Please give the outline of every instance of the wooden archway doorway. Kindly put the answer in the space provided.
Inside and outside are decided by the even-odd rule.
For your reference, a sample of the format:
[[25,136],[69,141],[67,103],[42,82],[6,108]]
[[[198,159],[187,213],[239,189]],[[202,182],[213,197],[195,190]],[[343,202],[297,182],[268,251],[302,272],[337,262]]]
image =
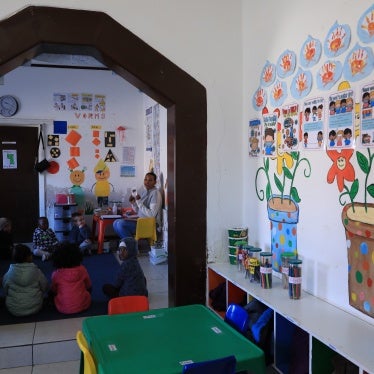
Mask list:
[[[0,22],[0,75],[4,75],[29,60],[42,53],[57,53],[87,55],[92,56],[162,105],[167,108],[168,217],[169,237],[168,241],[169,261],[169,306],[175,306],[196,303],[205,303],[206,289],[206,225],[207,163],[206,157],[207,137],[206,89],[190,76],[106,14],[101,12],[48,7],[31,6]],[[198,208],[199,214],[191,216],[191,205]]]

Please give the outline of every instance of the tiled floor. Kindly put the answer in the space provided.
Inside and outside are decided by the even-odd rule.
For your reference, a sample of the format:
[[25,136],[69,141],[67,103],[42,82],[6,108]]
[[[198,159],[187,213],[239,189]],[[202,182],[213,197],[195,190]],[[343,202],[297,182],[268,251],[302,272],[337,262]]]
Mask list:
[[[53,374],[79,373],[79,360],[80,352],[75,341],[75,335],[77,330],[81,329],[82,318],[75,318],[63,320],[43,322],[3,326],[0,326],[0,363],[1,367],[6,367],[19,366],[0,370],[0,374],[8,373],[11,374]],[[146,276],[149,295],[150,309],[156,309],[168,306],[168,267],[167,263],[155,265],[151,264],[147,256],[140,256],[139,260]]]

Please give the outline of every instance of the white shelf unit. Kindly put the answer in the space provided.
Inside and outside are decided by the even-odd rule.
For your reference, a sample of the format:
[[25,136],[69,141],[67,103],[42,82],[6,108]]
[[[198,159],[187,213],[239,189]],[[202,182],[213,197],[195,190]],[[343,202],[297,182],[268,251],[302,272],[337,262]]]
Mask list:
[[[280,372],[285,374],[289,372],[290,367],[290,338],[295,329],[301,332],[307,340],[308,346],[304,347],[307,352],[309,363],[309,373],[319,374],[324,373],[333,373],[333,368],[331,359],[338,354],[357,366],[357,374],[374,374],[374,326],[349,313],[330,304],[310,294],[303,291],[299,300],[291,300],[288,295],[288,290],[282,288],[281,279],[273,275],[273,288],[264,290],[259,283],[250,283],[248,278],[244,278],[244,272],[239,272],[237,266],[226,263],[213,263],[208,265],[207,292],[208,307],[210,306],[209,291],[224,281],[226,282],[226,298],[227,304],[234,302],[240,302],[245,298],[249,300],[255,298],[274,310],[274,367]],[[222,317],[225,313],[218,312]]]

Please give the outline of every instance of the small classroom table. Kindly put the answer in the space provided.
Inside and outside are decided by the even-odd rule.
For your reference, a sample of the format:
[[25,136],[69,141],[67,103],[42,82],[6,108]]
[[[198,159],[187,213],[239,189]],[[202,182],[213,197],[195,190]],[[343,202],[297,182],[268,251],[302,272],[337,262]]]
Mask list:
[[103,249],[105,237],[105,231],[107,226],[111,226],[116,219],[122,218],[122,216],[120,215],[94,215],[93,218],[92,227],[92,231],[93,239],[94,237],[95,239],[97,226],[98,226],[98,234],[97,240],[98,246],[97,251],[98,255],[103,253]]
[[180,374],[185,363],[209,360],[231,355],[235,355],[237,362],[237,371],[249,370],[254,373],[259,374],[265,373],[265,360],[263,351],[234,329],[207,307],[200,305],[189,305],[185,306],[152,310],[145,312],[97,316],[86,318],[83,322],[82,330],[86,338],[96,362],[98,373],[103,374],[127,373]]

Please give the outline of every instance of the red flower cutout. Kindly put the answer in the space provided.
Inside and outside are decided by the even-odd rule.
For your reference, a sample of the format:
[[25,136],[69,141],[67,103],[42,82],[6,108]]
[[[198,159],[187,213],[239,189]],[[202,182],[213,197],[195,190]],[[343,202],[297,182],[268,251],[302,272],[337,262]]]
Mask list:
[[330,150],[326,151],[328,155],[333,162],[333,164],[329,170],[327,176],[327,182],[330,184],[334,182],[336,176],[339,192],[342,192],[344,185],[344,180],[351,182],[355,181],[355,171],[353,166],[349,161],[355,151],[352,149],[342,149],[340,153],[336,150]]

